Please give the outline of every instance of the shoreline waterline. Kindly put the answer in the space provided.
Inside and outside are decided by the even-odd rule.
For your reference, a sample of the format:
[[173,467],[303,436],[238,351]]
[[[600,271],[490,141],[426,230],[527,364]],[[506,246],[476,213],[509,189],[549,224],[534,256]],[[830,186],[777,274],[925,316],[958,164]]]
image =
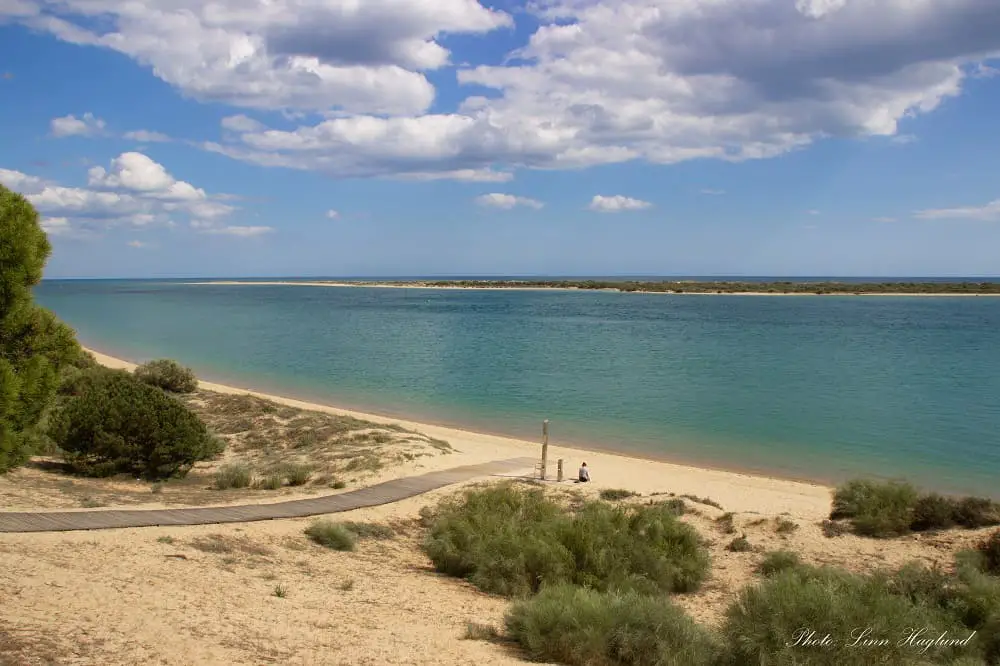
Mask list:
[[[224,393],[242,393],[298,408],[337,414],[380,423],[391,423],[422,432],[433,430],[444,439],[460,439],[471,436],[476,439],[494,440],[508,445],[529,448],[540,458],[541,441],[534,441],[512,434],[445,420],[431,420],[421,416],[365,407],[334,405],[311,398],[275,394],[266,390],[235,385],[231,382],[217,382],[208,378],[199,380],[202,389]],[[678,457],[647,452],[615,449],[574,441],[550,440],[550,449],[574,454],[583,461],[589,454],[614,458],[634,464],[650,464],[667,466],[689,472],[729,476],[733,481],[794,484],[821,490],[829,496],[836,484],[836,480],[804,475],[798,475],[737,466],[725,466]],[[138,363],[113,352],[102,350],[88,343],[83,349],[93,354],[101,365],[117,369],[133,369]],[[571,478],[577,462],[574,458],[566,470],[566,477]],[[555,458],[549,458],[550,472],[554,476]]]
[[612,288],[600,289],[587,289],[576,287],[508,286],[456,286],[412,284],[349,282],[296,281],[264,281],[220,280],[212,281],[176,282],[186,286],[297,286],[306,287],[394,289],[463,291],[532,291],[613,293],[676,296],[756,296],[761,297],[772,296],[789,297],[794,296],[827,297],[932,297],[937,298],[966,297],[1000,297],[1000,293],[896,292],[844,292],[820,294],[812,292],[700,291],[695,292],[642,290],[624,291]]

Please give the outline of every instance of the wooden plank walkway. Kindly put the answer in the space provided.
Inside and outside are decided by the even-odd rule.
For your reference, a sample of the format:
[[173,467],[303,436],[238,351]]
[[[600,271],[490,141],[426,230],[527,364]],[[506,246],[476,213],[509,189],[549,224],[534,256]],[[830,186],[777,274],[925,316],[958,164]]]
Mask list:
[[536,461],[532,458],[517,458],[481,464],[465,466],[392,480],[365,488],[334,495],[275,503],[181,509],[133,510],[102,510],[71,512],[0,512],[0,533],[64,531],[179,525],[195,525],[242,522],[305,517],[346,511],[391,503],[449,485],[477,477],[530,470]]

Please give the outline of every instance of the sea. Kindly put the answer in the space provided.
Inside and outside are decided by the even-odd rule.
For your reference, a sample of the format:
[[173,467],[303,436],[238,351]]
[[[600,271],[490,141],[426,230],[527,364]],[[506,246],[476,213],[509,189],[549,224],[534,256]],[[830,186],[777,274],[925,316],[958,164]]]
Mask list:
[[[743,472],[833,483],[860,476],[907,479],[928,490],[1000,497],[1000,297],[675,295],[584,291],[459,290],[204,284],[204,280],[44,280],[35,290],[37,301],[75,328],[83,345],[135,362],[168,357],[194,368],[202,379],[384,415],[541,441],[541,421],[549,420],[550,442]],[[891,281],[886,278],[850,278],[855,281]]]

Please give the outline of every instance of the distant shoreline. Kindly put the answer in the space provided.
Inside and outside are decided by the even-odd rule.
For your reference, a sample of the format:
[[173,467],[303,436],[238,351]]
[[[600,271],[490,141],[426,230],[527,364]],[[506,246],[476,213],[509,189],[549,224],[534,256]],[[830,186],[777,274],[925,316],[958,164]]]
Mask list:
[[[676,281],[643,283],[638,282],[510,281],[471,280],[467,281],[419,281],[407,282],[385,281],[300,281],[280,280],[260,281],[238,280],[207,280],[182,283],[187,285],[206,286],[289,286],[347,288],[427,289],[437,290],[524,291],[590,291],[674,295],[791,296],[908,296],[943,297],[1000,296],[1000,283],[957,282],[953,283],[918,283],[914,282],[884,283],[806,282],[787,281],[768,283]],[[969,287],[988,285],[983,291],[971,291]],[[642,288],[648,285],[656,288]]]

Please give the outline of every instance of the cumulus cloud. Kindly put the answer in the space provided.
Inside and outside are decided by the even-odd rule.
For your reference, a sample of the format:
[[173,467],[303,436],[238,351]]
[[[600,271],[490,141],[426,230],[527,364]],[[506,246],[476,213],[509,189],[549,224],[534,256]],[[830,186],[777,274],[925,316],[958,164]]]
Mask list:
[[62,117],[52,119],[50,123],[51,132],[54,137],[61,138],[72,136],[96,136],[101,134],[105,131],[106,122],[89,112],[84,114],[81,118],[77,118],[73,115],[69,115]]
[[225,119],[221,140],[203,143],[205,149],[258,165],[317,170],[337,176],[397,176],[502,182],[516,168],[563,169],[638,160],[662,164],[705,158],[734,161],[774,157],[826,137],[897,136],[901,119],[931,111],[959,93],[967,76],[981,76],[1000,55],[1000,15],[993,0],[537,0],[531,37],[498,64],[461,66],[456,75],[470,95],[457,105],[427,114],[436,93],[425,73],[451,61],[439,38],[448,32],[475,36],[512,25],[510,16],[470,0],[223,0],[208,3],[180,0],[125,3],[109,0],[19,0],[18,21],[70,42],[114,49],[128,55],[189,96],[247,108],[318,112],[320,119],[272,129],[244,115]]
[[170,137],[160,132],[145,130],[135,130],[124,133],[124,138],[141,142],[146,143],[167,142],[172,141]]
[[217,231],[227,227],[223,221],[236,211],[235,207],[221,201],[232,198],[226,195],[209,195],[202,189],[175,178],[163,166],[142,153],[127,152],[111,160],[108,168],[94,166],[88,172],[87,187],[68,187],[14,170],[0,169],[0,183],[24,194],[43,216],[45,228],[53,233],[66,233],[80,229],[96,231],[115,226],[143,227],[152,225],[175,226],[177,217],[184,217],[196,223],[192,226],[207,233],[229,233],[233,235],[254,235],[239,228],[235,231]]
[[326,217],[329,219],[336,219],[340,217],[340,213],[333,209],[331,209],[326,212]]
[[646,201],[619,195],[609,196],[595,195],[589,205],[590,210],[601,212],[617,212],[633,210],[640,210],[649,208],[652,204]]
[[148,247],[148,244],[144,242],[136,240],[127,242],[127,246],[138,249]]
[[929,209],[916,212],[916,217],[923,219],[941,219],[995,221],[1000,220],[1000,198],[981,206],[964,207],[945,209]]
[[540,209],[545,205],[541,202],[531,198],[502,193],[488,193],[477,197],[476,201],[479,205],[504,209],[511,209],[518,206],[522,206],[536,209]]
[[63,40],[113,49],[150,68],[155,75],[194,98],[256,108],[387,113],[418,113],[426,109],[434,100],[434,89],[423,72],[449,63],[449,52],[437,40],[442,33],[479,34],[513,24],[508,14],[485,8],[474,0],[258,0],[218,0],[208,3],[191,0],[151,0],[140,4],[106,0],[20,0],[13,10],[0,4],[0,19],[5,12],[33,28],[49,32]]

